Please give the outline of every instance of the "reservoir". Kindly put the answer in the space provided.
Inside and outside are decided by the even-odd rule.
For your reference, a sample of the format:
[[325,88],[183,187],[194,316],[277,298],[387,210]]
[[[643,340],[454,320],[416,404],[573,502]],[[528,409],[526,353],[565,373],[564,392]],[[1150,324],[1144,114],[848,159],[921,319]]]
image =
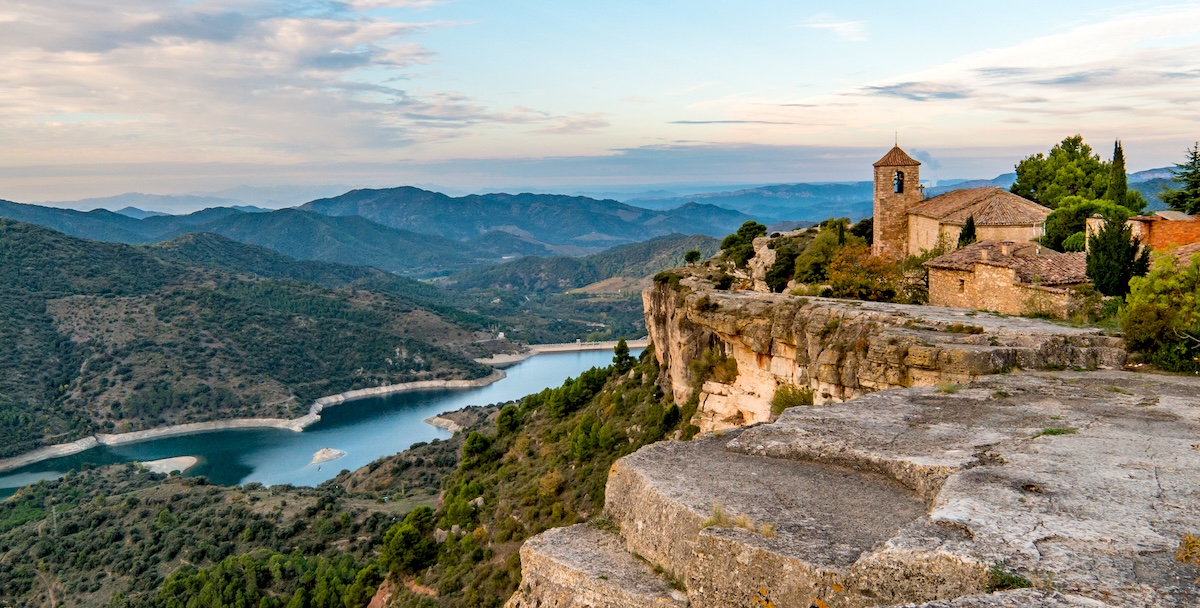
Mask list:
[[[400,452],[416,442],[450,438],[451,433],[423,422],[427,417],[473,405],[486,405],[514,400],[549,387],[554,387],[588,369],[612,364],[612,350],[542,353],[505,369],[507,377],[490,385],[475,389],[419,391],[351,401],[323,410],[321,420],[300,433],[282,429],[251,429],[215,431],[114,446],[101,446],[75,455],[47,460],[0,474],[0,498],[11,495],[18,487],[44,479],[56,478],[69,470],[83,466],[155,460],[183,456],[196,456],[200,462],[185,473],[189,476],[205,476],[217,484],[230,485],[252,482],[313,486],[331,478],[343,469],[355,470],[379,458]],[[310,464],[316,451],[329,447],[346,453],[343,457],[319,464]]]

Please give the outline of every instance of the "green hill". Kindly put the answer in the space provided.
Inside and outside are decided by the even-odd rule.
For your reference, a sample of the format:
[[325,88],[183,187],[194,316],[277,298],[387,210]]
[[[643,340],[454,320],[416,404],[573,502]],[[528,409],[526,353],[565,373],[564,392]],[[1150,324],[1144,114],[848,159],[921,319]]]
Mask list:
[[[245,251],[220,255],[209,241],[209,267],[185,260],[184,246],[142,247],[87,241],[28,224],[0,219],[0,341],[11,347],[0,349],[0,458],[52,443],[68,442],[93,433],[133,430],[167,424],[235,417],[290,417],[305,413],[313,398],[358,388],[424,379],[478,378],[490,371],[470,359],[475,334],[469,328],[418,304],[414,298],[353,288],[330,288],[295,279],[307,276],[337,287],[336,273],[351,270],[328,267],[288,270],[282,260],[252,262]],[[218,267],[233,258],[281,277],[265,278]],[[438,347],[420,338],[439,335]]]
[[524,292],[566,291],[615,277],[642,278],[682,264],[684,255],[690,249],[700,250],[704,258],[714,255],[719,248],[719,240],[701,235],[686,236],[672,235],[611,249],[604,252],[583,257],[524,258],[488,267],[463,271],[450,277],[457,289],[495,289]]

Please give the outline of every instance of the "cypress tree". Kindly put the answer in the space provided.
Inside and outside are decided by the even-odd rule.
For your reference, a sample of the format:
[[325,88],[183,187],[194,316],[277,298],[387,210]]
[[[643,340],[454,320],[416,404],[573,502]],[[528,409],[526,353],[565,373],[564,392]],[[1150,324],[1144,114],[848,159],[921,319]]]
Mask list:
[[1092,280],[1097,291],[1107,296],[1125,296],[1129,291],[1129,280],[1135,276],[1143,276],[1149,271],[1150,257],[1149,247],[1142,247],[1140,241],[1133,238],[1132,228],[1126,225],[1124,221],[1116,218],[1109,218],[1099,232],[1088,237],[1088,251],[1086,261],[1086,274]]
[[1181,187],[1164,190],[1160,198],[1171,208],[1191,215],[1200,214],[1200,142],[1187,152],[1187,160],[1182,164],[1177,164],[1173,170],[1174,176],[1173,181]]
[[1128,188],[1126,169],[1122,146],[1119,139],[1115,143],[1107,189],[1103,199],[1112,201],[1118,204],[1125,204],[1127,196]]
[[963,227],[960,232],[958,239],[958,247],[963,247],[971,244],[977,241],[975,221],[972,214],[970,215],[965,222]]

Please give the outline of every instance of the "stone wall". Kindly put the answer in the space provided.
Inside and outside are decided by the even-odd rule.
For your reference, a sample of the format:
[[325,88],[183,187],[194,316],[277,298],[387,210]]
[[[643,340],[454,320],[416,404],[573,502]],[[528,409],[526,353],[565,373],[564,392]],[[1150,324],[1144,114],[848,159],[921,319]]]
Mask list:
[[[940,223],[935,219],[923,216],[911,215],[908,219],[908,240],[906,252],[911,255],[917,255],[924,251],[931,250],[937,247],[942,238]],[[958,241],[956,232],[952,241],[948,236],[946,242],[952,246]]]
[[[1060,326],[1034,319],[1000,317],[966,310],[755,293],[714,291],[699,279],[689,278],[676,290],[667,285],[656,285],[643,292],[649,335],[659,362],[665,368],[661,378],[680,405],[696,395],[700,404],[694,422],[703,430],[735,427],[771,420],[771,401],[781,383],[812,389],[817,403],[842,401],[881,389],[967,382],[981,376],[1016,369],[1122,367],[1126,358],[1120,340],[1090,330]],[[711,348],[736,361],[737,377],[726,384],[697,376],[690,363]]]
[[[1042,236],[1042,229],[1040,225],[1030,226],[977,226],[977,241],[1011,241],[1016,243],[1035,242]],[[957,231],[954,238],[957,243]]]
[[[1132,236],[1147,244],[1155,251],[1164,249],[1174,246],[1200,242],[1200,220],[1187,221],[1160,219],[1140,219],[1132,218],[1126,222],[1132,228]],[[1089,236],[1098,233],[1105,221],[1101,218],[1088,218],[1086,231]]]
[[929,269],[929,301],[932,306],[967,308],[1016,315],[1039,313],[1065,319],[1073,305],[1071,293],[1066,289],[1020,284],[1014,269],[981,264],[976,264],[973,272],[936,268]]

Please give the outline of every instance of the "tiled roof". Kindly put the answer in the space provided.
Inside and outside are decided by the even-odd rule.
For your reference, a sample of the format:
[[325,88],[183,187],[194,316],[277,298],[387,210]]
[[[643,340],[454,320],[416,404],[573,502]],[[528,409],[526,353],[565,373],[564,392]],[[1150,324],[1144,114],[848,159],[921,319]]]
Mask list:
[[1032,243],[996,242],[985,241],[972,244],[926,262],[926,267],[966,271],[972,271],[977,264],[1015,269],[1021,283],[1047,286],[1076,284],[1089,281],[1086,275],[1086,254],[1082,252],[1061,253]]
[[1197,218],[1182,212],[1173,210],[1160,210],[1154,212],[1154,215],[1168,220],[1181,221],[1195,221]]
[[909,213],[937,219],[946,224],[964,225],[969,216],[973,216],[977,226],[1035,225],[1043,223],[1051,210],[1000,188],[988,187],[952,191],[929,199],[910,209]]
[[897,146],[895,146],[878,161],[874,163],[874,167],[889,166],[917,166],[922,163],[914,159]]
[[1180,267],[1190,264],[1191,257],[1195,254],[1200,253],[1200,242],[1178,246],[1168,249],[1168,253],[1176,258],[1177,262]]

